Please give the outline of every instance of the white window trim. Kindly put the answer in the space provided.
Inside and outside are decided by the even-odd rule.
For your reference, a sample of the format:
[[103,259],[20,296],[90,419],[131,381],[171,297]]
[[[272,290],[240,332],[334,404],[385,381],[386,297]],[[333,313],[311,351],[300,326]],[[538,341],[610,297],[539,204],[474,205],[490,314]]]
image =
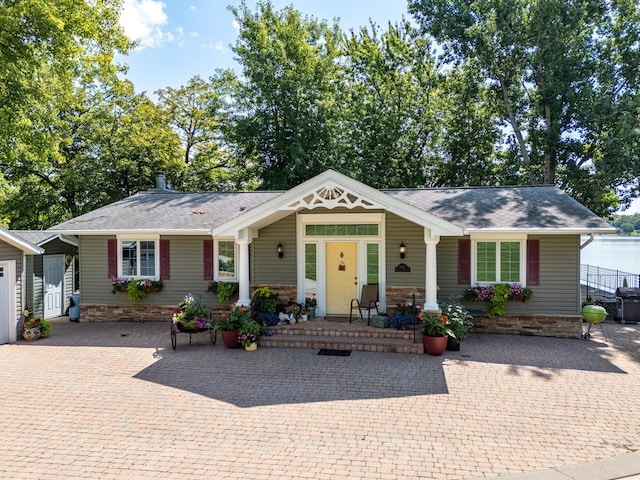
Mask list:
[[[488,282],[484,281],[481,282],[477,280],[477,242],[496,242],[497,244],[504,242],[520,242],[520,277],[517,282],[524,286],[526,285],[526,257],[527,259],[526,245],[527,235],[508,234],[504,235],[495,234],[493,235],[471,235],[472,242],[471,257],[471,281],[472,285],[485,286],[491,285],[497,283],[505,283],[500,280],[500,249],[498,244],[496,249],[496,280]],[[511,284],[516,282],[507,282]]]
[[[234,238],[216,238],[214,242],[214,280],[219,281],[231,283],[239,283],[238,272],[238,266],[239,246]],[[219,242],[234,242],[234,259],[235,271],[233,277],[220,277],[219,264],[218,258],[219,256]]]
[[[123,278],[137,279],[144,278],[150,278],[156,280],[160,279],[160,252],[159,245],[160,235],[150,235],[138,236],[128,235],[126,236],[117,236],[118,247],[117,254],[117,260],[118,262],[117,267],[118,277]],[[134,241],[138,242],[145,241],[154,241],[155,261],[155,274],[153,277],[145,276],[138,276],[124,275],[122,269],[122,241]],[[137,264],[139,269],[140,264],[139,257]],[[139,247],[137,250],[138,256],[140,252]]]

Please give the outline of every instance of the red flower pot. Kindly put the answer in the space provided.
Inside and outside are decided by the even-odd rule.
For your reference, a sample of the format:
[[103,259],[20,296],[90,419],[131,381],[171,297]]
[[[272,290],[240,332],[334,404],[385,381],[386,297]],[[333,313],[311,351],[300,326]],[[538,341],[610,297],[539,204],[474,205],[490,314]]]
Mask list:
[[238,331],[230,331],[222,330],[221,332],[224,345],[228,348],[232,349],[236,349],[240,347],[240,344],[238,338]]
[[435,337],[423,335],[423,343],[425,352],[431,355],[438,356],[443,354],[447,346],[448,336],[439,337]]

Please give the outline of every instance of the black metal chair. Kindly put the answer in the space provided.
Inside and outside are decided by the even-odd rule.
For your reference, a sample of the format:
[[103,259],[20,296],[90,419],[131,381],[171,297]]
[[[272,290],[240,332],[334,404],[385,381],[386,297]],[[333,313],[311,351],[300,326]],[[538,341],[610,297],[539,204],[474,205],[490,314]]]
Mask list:
[[[369,325],[371,314],[371,310],[375,310],[376,314],[379,314],[377,305],[378,301],[378,285],[363,285],[360,299],[351,299],[351,305],[349,322],[353,322],[353,314],[354,310],[357,310],[360,318],[364,318],[363,311],[367,311],[368,314],[367,319],[367,325]],[[356,319],[359,317],[356,314]]]

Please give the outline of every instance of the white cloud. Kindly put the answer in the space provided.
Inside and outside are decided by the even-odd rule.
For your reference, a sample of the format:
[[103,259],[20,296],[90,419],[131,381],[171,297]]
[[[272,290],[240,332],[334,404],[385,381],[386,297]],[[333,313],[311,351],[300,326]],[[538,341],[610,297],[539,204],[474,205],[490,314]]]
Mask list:
[[224,46],[222,42],[218,40],[218,42],[206,44],[204,43],[201,44],[201,47],[207,49],[212,49],[218,51],[224,51]]
[[240,25],[238,21],[234,19],[232,23],[233,28],[237,30],[239,30],[240,26]]
[[175,36],[163,32],[161,26],[167,24],[168,18],[164,10],[166,6],[163,2],[154,0],[125,0],[120,19],[120,24],[128,37],[139,42],[138,49],[158,46],[167,41],[171,41]]
[[190,37],[194,38],[198,38],[199,36],[199,32],[190,32]]

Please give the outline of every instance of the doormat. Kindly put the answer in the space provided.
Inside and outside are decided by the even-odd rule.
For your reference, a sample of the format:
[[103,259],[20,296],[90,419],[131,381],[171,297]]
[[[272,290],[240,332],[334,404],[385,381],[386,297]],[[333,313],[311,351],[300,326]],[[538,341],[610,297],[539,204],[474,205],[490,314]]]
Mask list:
[[347,323],[349,322],[349,317],[333,316],[324,316],[325,320],[330,322]]
[[331,356],[350,356],[351,352],[351,350],[345,350],[325,349],[320,349],[318,353],[318,355]]

